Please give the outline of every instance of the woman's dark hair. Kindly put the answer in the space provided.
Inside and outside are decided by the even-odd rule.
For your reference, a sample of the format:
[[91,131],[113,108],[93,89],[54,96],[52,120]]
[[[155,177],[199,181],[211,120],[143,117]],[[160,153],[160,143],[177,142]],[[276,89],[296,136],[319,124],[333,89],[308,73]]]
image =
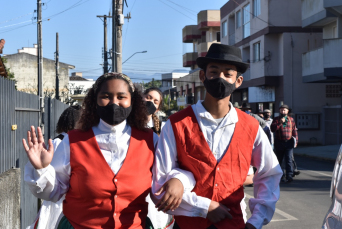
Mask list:
[[78,105],[74,106],[71,106],[64,110],[59,119],[57,123],[56,129],[56,133],[60,133],[59,134],[63,132],[67,133],[69,131],[74,129],[78,120],[80,116],[81,110],[80,111],[81,107]]
[[[159,135],[161,131],[161,123],[158,117],[154,114],[152,114],[152,118],[154,125],[154,127],[152,127],[153,131]],[[163,106],[163,97],[162,93],[160,89],[156,87],[151,87],[147,89],[146,89],[144,93],[144,95],[146,95],[151,91],[155,91],[159,93],[160,97],[160,102],[158,108],[159,109],[161,109]]]
[[133,93],[133,91],[128,81],[122,77],[122,73],[111,73],[100,76],[93,85],[88,92],[83,102],[82,106],[83,110],[80,118],[77,124],[77,129],[82,129],[80,130],[87,131],[92,127],[98,125],[100,118],[97,112],[97,107],[96,109],[97,101],[97,96],[103,84],[110,80],[116,79],[123,80],[127,85],[129,91],[131,95],[131,102],[132,110],[130,114],[127,119],[127,123],[132,127],[137,128],[135,129],[146,131],[146,129],[148,118],[147,119],[148,112],[141,94],[136,88]]

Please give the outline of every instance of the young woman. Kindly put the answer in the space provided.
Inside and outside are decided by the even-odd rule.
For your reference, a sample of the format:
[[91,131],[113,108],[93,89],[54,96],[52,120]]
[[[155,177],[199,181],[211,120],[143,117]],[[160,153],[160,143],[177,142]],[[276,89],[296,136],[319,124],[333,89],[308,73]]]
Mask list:
[[[152,180],[152,168],[154,157],[154,149],[159,136],[145,128],[147,121],[147,109],[140,93],[136,91],[130,79],[121,73],[109,73],[98,78],[84,100],[82,114],[77,126],[77,130],[70,131],[64,138],[54,154],[51,138],[49,142],[49,149],[46,149],[40,128],[37,128],[37,135],[34,127],[28,132],[27,143],[23,138],[23,144],[30,161],[25,169],[25,180],[30,187],[32,193],[39,198],[56,202],[66,193],[63,203],[63,216],[58,224],[58,228],[89,228],[93,229],[106,228],[144,228],[148,209],[148,205],[145,200],[150,191]],[[165,185],[163,190],[168,198],[168,208],[175,209],[178,205],[173,203],[180,203],[183,192],[183,186],[181,182],[171,179]]]
[[[163,105],[162,94],[159,88],[152,87],[145,90],[144,94],[144,98],[148,112],[148,121],[147,126],[152,129],[155,133],[159,135],[162,127],[162,123],[159,118],[154,114],[161,109]],[[173,228],[174,222],[174,217],[161,211],[157,211],[153,202],[148,195],[146,200],[149,204],[148,211],[148,217],[150,225],[147,225],[146,229],[154,228],[155,229],[159,228],[164,229],[169,229]]]
[[155,114],[158,111],[162,108],[163,104],[163,98],[162,93],[159,88],[153,87],[146,89],[144,93],[144,100],[145,100],[149,115],[148,116],[148,127],[152,129],[156,134],[160,135],[161,130],[162,128],[162,124],[163,124]]

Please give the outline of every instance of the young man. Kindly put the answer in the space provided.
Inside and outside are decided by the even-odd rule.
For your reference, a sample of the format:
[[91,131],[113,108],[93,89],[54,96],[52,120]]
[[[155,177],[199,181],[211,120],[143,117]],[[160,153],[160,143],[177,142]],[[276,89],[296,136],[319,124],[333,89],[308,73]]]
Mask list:
[[271,131],[274,132],[274,143],[275,153],[277,157],[280,165],[285,155],[286,177],[285,183],[286,182],[288,183],[293,181],[294,170],[292,161],[293,155],[293,148],[297,147],[298,140],[298,136],[295,122],[293,118],[288,115],[289,109],[288,105],[284,104],[279,107],[280,116],[274,118],[271,127]]
[[[163,128],[157,147],[154,167],[155,173],[152,191],[156,192],[163,184],[172,169],[180,168],[192,172],[196,181],[194,189],[184,191],[182,202],[176,210],[168,213],[176,215],[176,222],[181,229],[229,228],[233,229],[248,228],[260,228],[271,220],[275,210],[275,205],[279,197],[279,182],[282,172],[267,137],[256,119],[235,108],[229,101],[232,92],[242,84],[243,80],[242,74],[247,70],[248,64],[242,62],[240,48],[219,44],[212,44],[206,56],[197,58],[197,64],[202,69],[199,76],[206,89],[206,95],[205,99],[171,116]],[[255,198],[250,198],[249,205],[252,215],[245,225],[240,204],[244,196],[243,184],[246,179],[250,165],[256,167],[257,171],[254,177],[254,192]],[[162,205],[169,202],[165,196],[160,201]]]

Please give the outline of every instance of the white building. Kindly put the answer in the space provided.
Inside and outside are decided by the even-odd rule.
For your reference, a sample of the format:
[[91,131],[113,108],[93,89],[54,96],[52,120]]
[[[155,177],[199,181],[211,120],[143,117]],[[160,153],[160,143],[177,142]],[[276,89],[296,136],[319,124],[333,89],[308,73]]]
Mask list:
[[79,105],[81,105],[87,93],[92,86],[95,82],[93,79],[87,79],[82,77],[82,73],[80,72],[73,72],[71,76],[69,78],[69,92],[71,99],[76,100]]

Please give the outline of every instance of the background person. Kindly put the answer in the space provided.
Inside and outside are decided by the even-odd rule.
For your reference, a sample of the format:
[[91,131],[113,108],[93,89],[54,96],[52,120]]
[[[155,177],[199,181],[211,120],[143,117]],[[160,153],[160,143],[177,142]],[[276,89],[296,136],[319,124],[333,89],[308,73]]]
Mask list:
[[275,153],[277,157],[280,164],[281,164],[284,157],[286,168],[286,182],[292,182],[294,173],[292,160],[293,154],[293,150],[297,145],[298,141],[298,137],[296,125],[294,119],[288,115],[289,109],[288,105],[284,104],[279,107],[280,116],[274,118],[271,127],[271,131],[274,132],[274,145]]
[[[145,90],[143,99],[144,98],[148,112],[148,120],[147,127],[152,129],[155,133],[159,135],[161,131],[162,127],[162,123],[159,119],[156,114],[163,106],[162,93],[159,88],[152,87]],[[151,199],[149,194],[146,199],[148,203],[148,216],[147,220],[151,220],[150,225],[146,225],[146,229],[154,228],[155,229],[161,228],[165,229],[169,228],[173,228],[174,223],[174,219],[173,215],[170,215],[156,209],[155,205]]]
[[[28,229],[38,229],[55,228],[58,220],[62,214],[62,205],[65,195],[63,195],[60,200],[55,203],[54,202],[45,200],[42,205],[33,224],[28,227]],[[80,116],[81,111],[81,107],[78,105],[74,106],[71,106],[64,110],[58,120],[56,127],[56,131],[57,135],[52,142],[54,150],[55,152],[58,146],[69,131],[75,129],[76,124]]]
[[147,126],[153,130],[156,134],[160,135],[161,130],[164,124],[158,117],[156,114],[163,106],[163,97],[162,93],[159,88],[153,87],[146,89],[144,93],[144,99],[146,102],[147,109],[149,114],[148,117],[148,121]]

